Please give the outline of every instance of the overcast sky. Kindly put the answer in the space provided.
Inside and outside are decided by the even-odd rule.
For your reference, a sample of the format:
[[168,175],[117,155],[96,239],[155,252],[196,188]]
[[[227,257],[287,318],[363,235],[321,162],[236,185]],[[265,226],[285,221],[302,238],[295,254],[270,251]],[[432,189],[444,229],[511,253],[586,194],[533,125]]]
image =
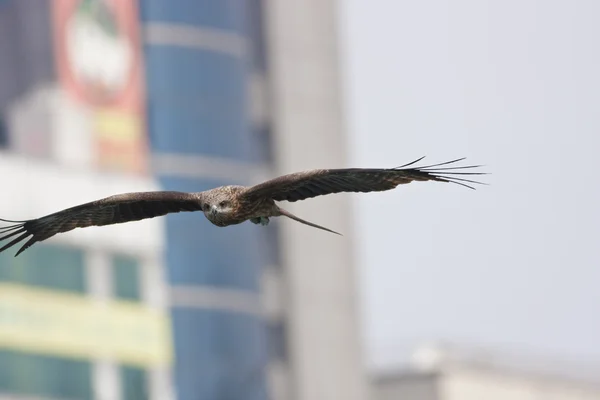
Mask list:
[[414,183],[383,194],[354,195],[357,237],[363,244],[358,250],[364,312],[363,317],[369,363],[378,366],[402,363],[418,341],[437,338],[527,350],[600,363],[600,118],[600,1],[596,0],[341,0],[343,51],[347,99],[346,109],[351,141],[352,163],[358,166],[394,167],[425,155],[431,163],[466,156],[469,162],[486,164],[492,175],[482,178],[491,184],[473,191],[452,184]]

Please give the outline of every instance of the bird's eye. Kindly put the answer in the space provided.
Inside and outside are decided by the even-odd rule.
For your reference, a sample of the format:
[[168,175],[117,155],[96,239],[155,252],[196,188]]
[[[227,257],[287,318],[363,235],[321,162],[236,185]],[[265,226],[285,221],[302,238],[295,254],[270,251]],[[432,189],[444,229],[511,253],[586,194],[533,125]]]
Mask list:
[[208,203],[204,203],[204,204],[203,206],[204,210],[208,210],[210,209],[210,205]]
[[221,201],[219,204],[220,207],[224,207],[226,206],[228,202],[226,201]]

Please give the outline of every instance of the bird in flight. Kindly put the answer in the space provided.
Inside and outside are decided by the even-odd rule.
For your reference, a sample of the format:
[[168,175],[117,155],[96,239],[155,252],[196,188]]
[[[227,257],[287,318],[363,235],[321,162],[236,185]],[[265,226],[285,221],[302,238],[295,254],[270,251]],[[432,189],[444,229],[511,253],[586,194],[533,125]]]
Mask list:
[[417,181],[432,181],[452,183],[473,189],[472,184],[483,184],[462,176],[485,174],[480,172],[466,172],[462,170],[480,167],[478,165],[460,166],[449,166],[465,158],[421,167],[414,167],[424,156],[412,162],[395,168],[379,169],[368,168],[318,169],[284,175],[253,186],[227,185],[201,192],[154,191],[119,194],[69,208],[35,219],[16,221],[0,219],[13,224],[0,228],[0,242],[12,239],[0,248],[1,252],[22,241],[28,239],[16,253],[15,257],[35,243],[43,241],[57,234],[79,228],[117,224],[162,216],[170,213],[202,211],[207,219],[216,226],[222,227],[239,224],[248,220],[255,224],[268,225],[269,218],[283,216],[312,227],[339,234],[332,230],[302,219],[279,207],[275,201],[295,202],[319,196],[343,192],[373,192],[391,190],[399,185]]

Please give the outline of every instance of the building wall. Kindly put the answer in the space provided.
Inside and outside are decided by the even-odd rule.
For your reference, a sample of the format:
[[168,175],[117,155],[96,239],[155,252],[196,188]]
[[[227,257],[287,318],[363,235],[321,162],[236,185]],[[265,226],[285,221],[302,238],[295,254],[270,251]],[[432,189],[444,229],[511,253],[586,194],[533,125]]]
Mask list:
[[[154,170],[165,190],[200,191],[222,185],[251,183],[266,160],[255,144],[248,101],[252,64],[248,36],[248,12],[245,2],[237,0],[210,1],[190,0],[167,2],[160,0],[143,0],[140,14],[144,25],[146,74],[148,94],[148,124]],[[227,228],[219,228],[209,223],[202,214],[168,216],[166,220],[166,262],[168,266],[175,351],[174,374],[178,399],[266,399],[265,371],[268,360],[260,293],[260,278],[270,243],[259,239],[266,229],[247,223]]]
[[440,400],[474,400],[484,398],[492,400],[535,400],[539,399],[558,400],[591,400],[600,398],[600,381],[594,384],[566,379],[546,377],[532,377],[527,374],[513,373],[509,371],[496,371],[483,368],[471,367],[457,368],[446,374],[440,382]]
[[438,392],[439,378],[434,374],[406,373],[408,374],[397,375],[386,377],[378,377],[373,385],[372,392],[372,400],[398,400],[402,399],[419,400],[441,400]]
[[600,398],[600,383],[593,384],[583,381],[571,380],[558,377],[538,377],[517,372],[505,371],[496,371],[486,368],[466,367],[444,369],[434,374],[430,373],[414,373],[400,374],[394,377],[389,376],[384,379],[378,379],[374,382],[373,399],[380,400],[410,399],[415,400],[478,400],[483,398],[493,400],[590,400]]
[[480,399],[501,400],[590,400],[600,398],[600,382],[597,371],[585,365],[544,357],[521,354],[510,351],[505,351],[444,344],[434,346],[428,345],[418,348],[414,355],[413,363],[403,371],[388,371],[375,374],[373,381],[373,400],[386,400],[410,398],[416,400],[476,400]]
[[[58,398],[72,396],[83,399],[171,399],[168,370],[171,357],[171,337],[164,301],[165,296],[161,260],[163,245],[161,220],[149,220],[130,225],[91,228],[65,233],[33,246],[16,258],[12,248],[0,254],[0,392]],[[33,218],[75,205],[110,195],[116,192],[156,190],[158,186],[152,180],[121,176],[117,177],[96,172],[76,170],[43,160],[12,153],[6,150],[0,153],[0,173],[12,196],[0,196],[0,207],[5,217],[19,219]],[[122,323],[126,320],[135,321],[148,329],[141,337],[134,327]]]
[[[119,3],[118,10],[84,17],[86,25],[76,16],[80,3],[69,0],[2,0],[0,5],[0,173],[5,193],[0,198],[1,217],[18,220],[35,218],[72,206],[118,193],[159,189],[159,183],[146,173],[142,115],[139,58],[127,57],[136,54],[134,2]],[[18,257],[13,257],[18,247],[0,253],[0,398],[152,399],[172,399],[169,369],[172,356],[171,337],[162,264],[164,245],[162,220],[156,219],[130,224],[70,231],[34,245]],[[66,49],[81,38],[80,31],[61,30],[67,26],[98,28],[100,19],[109,25],[118,20],[116,40],[88,42],[88,51],[67,54]],[[107,85],[98,92],[88,84],[103,79],[104,66],[91,62],[97,53],[115,62],[111,66],[128,67],[131,74],[111,75],[127,83],[105,98]],[[124,34],[131,40],[125,56],[117,54]],[[76,76],[82,68],[94,79],[85,83]]]
[[[283,299],[287,318],[289,390],[297,400],[366,399],[368,390],[364,369],[353,256],[351,213],[349,196],[335,195],[312,199],[306,202],[285,203],[281,205],[300,216],[343,233],[341,237],[286,220],[280,222],[284,294]],[[265,2],[265,24],[269,62],[269,108],[272,112],[274,149],[276,173],[281,174],[314,168],[337,168],[347,166],[345,133],[343,123],[337,29],[337,2],[317,0],[297,2],[270,0]]]
[[[313,1],[300,4],[254,0],[113,1],[135,41],[143,43],[143,51],[123,52],[122,42],[95,42],[95,46],[111,45],[113,54],[80,44],[76,53],[84,71],[114,87],[123,82],[123,70],[133,55],[135,83],[126,87],[127,99],[113,104],[98,87],[82,88],[56,29],[76,4],[76,0],[0,0],[0,78],[0,108],[0,169],[12,196],[0,196],[1,218],[31,218],[115,193],[139,190],[202,190],[222,184],[246,184],[305,168],[345,165],[345,152],[337,72],[334,2]],[[345,233],[344,241],[288,220],[275,220],[266,228],[247,223],[231,228],[215,228],[200,214],[183,214],[111,227],[90,228],[59,235],[14,259],[10,251],[0,255],[0,282],[13,297],[0,297],[0,310],[15,310],[14,297],[46,298],[49,304],[65,304],[101,317],[106,330],[119,328],[121,319],[106,317],[107,303],[116,307],[108,315],[122,315],[124,303],[153,318],[143,319],[158,340],[139,354],[142,341],[133,340],[126,355],[114,349],[97,355],[88,347],[76,355],[16,345],[0,334],[0,364],[7,359],[12,368],[0,368],[0,399],[15,395],[37,398],[68,396],[95,399],[312,399],[366,399],[353,279],[348,203],[340,197],[289,206],[291,210]],[[45,297],[36,291],[39,286],[57,292]],[[23,384],[33,372],[40,385]],[[64,299],[65,291],[79,296],[74,303]],[[65,381],[56,378],[75,374],[80,378]],[[132,336],[126,329],[114,334]],[[67,336],[53,346],[63,346]]]

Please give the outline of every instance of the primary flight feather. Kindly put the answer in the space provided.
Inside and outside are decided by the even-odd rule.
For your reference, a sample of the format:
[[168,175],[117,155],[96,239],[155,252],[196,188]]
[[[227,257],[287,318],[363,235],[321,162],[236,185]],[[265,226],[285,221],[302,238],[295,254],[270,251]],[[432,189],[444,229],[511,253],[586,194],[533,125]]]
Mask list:
[[57,234],[79,228],[123,223],[161,216],[171,213],[201,211],[212,224],[222,227],[238,224],[248,220],[255,224],[268,225],[270,217],[284,216],[310,226],[334,233],[339,233],[299,218],[278,206],[275,201],[286,201],[293,202],[323,195],[344,192],[364,192],[385,191],[413,181],[433,181],[453,183],[473,189],[471,184],[482,184],[459,176],[484,174],[479,172],[462,172],[479,166],[449,166],[465,158],[422,167],[411,167],[424,157],[399,167],[386,169],[348,168],[344,169],[319,169],[289,174],[249,187],[232,185],[218,187],[207,191],[191,193],[170,191],[140,192],[120,194],[69,208],[40,218],[22,221],[0,220],[14,224],[0,228],[0,242],[8,241],[0,248],[1,252],[22,241],[27,240],[17,252],[15,257],[35,243],[45,240]]

